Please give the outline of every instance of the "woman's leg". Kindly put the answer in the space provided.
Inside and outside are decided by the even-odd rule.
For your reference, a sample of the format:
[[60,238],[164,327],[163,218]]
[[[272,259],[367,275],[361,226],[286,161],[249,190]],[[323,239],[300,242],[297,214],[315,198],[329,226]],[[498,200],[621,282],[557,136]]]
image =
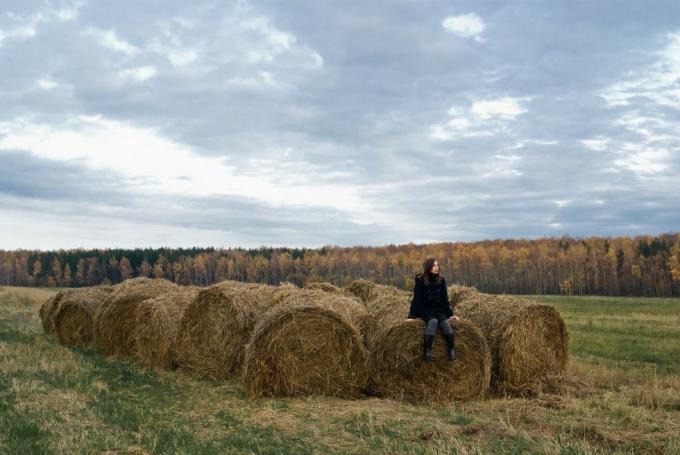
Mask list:
[[434,338],[438,324],[438,320],[436,318],[432,318],[427,321],[427,323],[424,335],[423,348],[423,357],[424,361],[428,362],[432,361],[431,349]]
[[454,339],[454,333],[453,329],[450,324],[448,319],[440,320],[439,325],[441,329],[445,339],[447,343],[447,353],[449,360],[454,360],[456,356],[455,350]]
[[442,332],[445,336],[453,334],[453,329],[450,324],[448,318],[443,320],[439,322],[439,327],[441,328]]
[[435,318],[433,318],[428,320],[427,325],[425,330],[425,334],[428,335],[434,336],[436,334],[436,330],[438,325],[438,320]]

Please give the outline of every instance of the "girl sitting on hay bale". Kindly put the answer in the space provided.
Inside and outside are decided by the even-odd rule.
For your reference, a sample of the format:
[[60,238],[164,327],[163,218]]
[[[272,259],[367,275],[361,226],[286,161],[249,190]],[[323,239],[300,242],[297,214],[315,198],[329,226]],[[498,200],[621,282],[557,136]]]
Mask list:
[[432,362],[431,348],[438,327],[440,327],[447,344],[447,353],[449,360],[454,360],[456,356],[454,342],[454,332],[448,320],[454,321],[458,320],[449,304],[446,284],[444,278],[440,276],[438,260],[429,257],[423,264],[423,273],[416,275],[413,297],[408,317],[408,321],[414,321],[418,318],[422,319],[426,325],[423,343],[423,359],[427,362]]

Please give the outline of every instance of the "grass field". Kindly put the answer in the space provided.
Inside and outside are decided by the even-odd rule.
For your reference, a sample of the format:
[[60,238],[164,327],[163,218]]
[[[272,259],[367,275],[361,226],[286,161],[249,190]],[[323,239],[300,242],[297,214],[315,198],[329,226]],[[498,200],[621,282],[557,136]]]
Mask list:
[[680,299],[641,299],[532,296],[527,298],[556,306],[569,326],[571,359],[568,372],[586,385],[563,395],[545,395],[531,399],[488,398],[480,401],[439,406],[414,405],[372,398],[354,401],[318,397],[302,399],[249,400],[236,380],[217,383],[187,377],[178,373],[148,371],[131,361],[107,359],[91,351],[64,348],[55,337],[43,334],[36,311],[51,290],[0,287],[0,454],[67,453],[187,454],[192,453],[537,453],[579,454],[584,453],[657,453],[680,454]]

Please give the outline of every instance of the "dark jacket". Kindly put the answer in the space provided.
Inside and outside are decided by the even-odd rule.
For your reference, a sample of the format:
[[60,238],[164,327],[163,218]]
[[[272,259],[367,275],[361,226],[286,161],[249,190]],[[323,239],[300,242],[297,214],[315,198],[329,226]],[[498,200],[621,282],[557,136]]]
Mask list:
[[413,319],[420,318],[427,320],[443,315],[450,318],[454,313],[449,303],[448,298],[446,283],[442,276],[439,283],[431,282],[426,285],[423,278],[423,273],[416,275],[413,296],[408,317]]

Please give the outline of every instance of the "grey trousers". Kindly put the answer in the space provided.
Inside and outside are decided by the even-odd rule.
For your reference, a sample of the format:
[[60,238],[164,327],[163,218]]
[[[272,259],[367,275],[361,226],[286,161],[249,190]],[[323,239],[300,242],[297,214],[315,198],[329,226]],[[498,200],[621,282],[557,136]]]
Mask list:
[[437,327],[438,326],[440,327],[444,335],[449,335],[453,333],[453,330],[447,318],[439,322],[437,318],[431,318],[427,323],[425,331],[425,335],[435,335]]

